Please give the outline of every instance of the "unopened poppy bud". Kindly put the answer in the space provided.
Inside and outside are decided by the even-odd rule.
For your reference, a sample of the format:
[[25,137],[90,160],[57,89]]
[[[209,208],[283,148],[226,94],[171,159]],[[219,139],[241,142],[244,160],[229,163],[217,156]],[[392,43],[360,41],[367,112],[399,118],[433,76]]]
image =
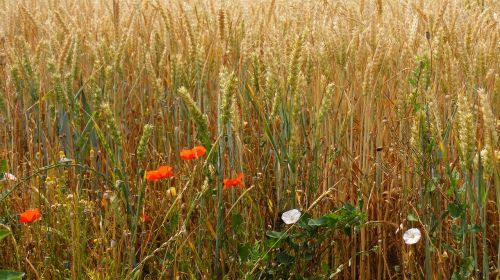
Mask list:
[[177,195],[176,188],[174,187],[170,187],[168,191],[169,193],[172,197],[176,197]]

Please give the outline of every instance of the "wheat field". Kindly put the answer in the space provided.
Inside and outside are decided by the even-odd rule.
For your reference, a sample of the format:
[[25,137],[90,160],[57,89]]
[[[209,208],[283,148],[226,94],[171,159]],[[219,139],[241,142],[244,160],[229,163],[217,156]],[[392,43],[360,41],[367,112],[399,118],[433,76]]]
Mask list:
[[500,279],[500,0],[253,0],[0,0],[0,275],[0,279],[455,279]]

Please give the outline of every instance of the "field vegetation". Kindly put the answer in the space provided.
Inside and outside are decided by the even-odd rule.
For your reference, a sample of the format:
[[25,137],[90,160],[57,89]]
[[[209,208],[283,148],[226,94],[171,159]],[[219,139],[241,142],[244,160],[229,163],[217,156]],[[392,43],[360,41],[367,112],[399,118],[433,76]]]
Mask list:
[[0,0],[0,260],[0,279],[62,279],[494,279],[498,279],[500,264],[500,1],[490,0],[336,0],[233,0]]

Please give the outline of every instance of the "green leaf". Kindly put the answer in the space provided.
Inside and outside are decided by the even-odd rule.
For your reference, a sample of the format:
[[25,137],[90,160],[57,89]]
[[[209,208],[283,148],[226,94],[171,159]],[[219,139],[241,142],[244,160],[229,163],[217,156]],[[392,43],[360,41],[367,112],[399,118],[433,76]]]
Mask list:
[[465,192],[467,188],[466,189],[466,184],[462,184],[462,186],[457,189],[457,194],[461,195],[461,194],[465,193]]
[[241,227],[243,220],[242,216],[239,214],[232,214],[231,219],[232,228],[236,231],[238,232],[241,228]]
[[460,261],[460,265],[459,269],[454,271],[451,277],[451,280],[468,280],[474,271],[474,260],[472,256],[469,256],[464,258]]
[[165,231],[165,232],[170,233],[174,231],[177,227],[179,223],[179,214],[173,214],[164,227]]
[[25,274],[26,273],[21,272],[9,271],[4,270],[0,270],[0,279],[7,280],[21,280]]
[[321,271],[325,274],[329,272],[330,271],[330,267],[328,263],[327,262],[323,262],[322,264],[321,262]]
[[310,214],[306,213],[304,213],[300,218],[297,223],[301,228],[309,229],[308,221],[312,218]]
[[10,231],[6,229],[0,229],[0,240],[4,239],[6,237],[11,234],[11,231]]
[[417,222],[418,220],[418,218],[414,215],[416,214],[411,213],[407,215],[407,220],[411,222]]
[[452,196],[454,193],[456,189],[457,188],[455,188],[452,186],[450,186],[447,190],[447,194],[448,196]]
[[469,225],[469,231],[472,233],[477,233],[481,231],[482,230],[481,226],[475,224],[473,225]]
[[309,261],[311,261],[313,258],[314,254],[311,252],[306,252],[304,256],[304,260]]
[[355,212],[356,208],[352,204],[348,203],[344,203],[343,207],[342,207],[343,209],[348,211],[349,212]]
[[340,216],[334,213],[329,213],[331,214],[327,214],[320,218],[320,219],[324,219],[324,225],[332,228],[336,226],[337,222],[339,222],[341,218]]
[[451,173],[450,180],[451,178],[451,183],[452,183],[455,188],[456,186],[460,176],[459,172],[457,170],[453,170]]
[[290,255],[285,252],[279,252],[277,255],[277,259],[279,263],[284,264],[286,265],[291,264],[295,261],[295,257]]
[[3,180],[5,175],[3,174],[6,172],[8,172],[8,164],[7,160],[3,159],[1,160],[0,161],[0,181]]
[[269,254],[261,248],[261,244],[258,242],[256,243],[255,243],[251,250],[250,255],[250,260],[253,262],[263,260],[261,261],[265,261],[269,259]]
[[[174,260],[174,255],[172,253],[168,252],[166,252],[164,256],[164,259],[170,261]],[[166,263],[168,262],[163,262]]]
[[457,249],[453,248],[452,246],[447,243],[442,243],[442,247],[446,250],[450,252],[450,253],[457,254],[459,253]]
[[283,232],[271,231],[269,231],[265,234],[269,237],[273,239],[283,239],[287,238],[287,234]]
[[465,208],[466,206],[457,202],[454,202],[448,205],[448,210],[450,214],[450,216],[454,218],[458,218],[461,217],[465,210]]
[[241,259],[242,262],[246,262],[249,258],[251,253],[251,248],[249,245],[245,244],[238,246],[238,254]]
[[312,227],[318,227],[322,226],[326,224],[326,219],[323,217],[321,217],[317,219],[311,219],[308,221],[308,225]]
[[270,249],[277,248],[281,247],[284,243],[288,241],[288,235],[285,233],[278,232],[274,231],[269,231],[265,234],[270,238],[265,241],[265,246]]
[[2,159],[1,161],[0,159],[0,174],[1,172],[3,176],[3,173],[8,172],[8,161],[6,159]]
[[465,258],[460,262],[460,275],[466,279],[471,275],[474,270],[474,260],[472,256],[469,256]]
[[456,241],[461,241],[463,237],[463,233],[464,234],[460,226],[455,224],[454,223],[451,227],[452,236],[453,236]]

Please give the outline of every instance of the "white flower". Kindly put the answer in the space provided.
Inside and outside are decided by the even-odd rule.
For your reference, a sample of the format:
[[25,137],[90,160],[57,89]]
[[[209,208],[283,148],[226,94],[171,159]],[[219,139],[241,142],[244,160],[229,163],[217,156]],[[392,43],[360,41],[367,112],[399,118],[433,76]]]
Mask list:
[[283,221],[287,224],[292,224],[296,223],[299,219],[301,215],[301,212],[297,209],[291,209],[291,210],[284,212],[281,217]]
[[17,181],[17,177],[14,175],[10,173],[4,173],[4,179],[7,180],[13,181]]
[[73,162],[73,160],[65,157],[61,157],[59,161],[60,164],[69,164]]
[[403,238],[406,244],[411,245],[416,243],[420,240],[421,236],[421,233],[419,229],[417,228],[410,228],[412,229],[408,229],[403,235]]

